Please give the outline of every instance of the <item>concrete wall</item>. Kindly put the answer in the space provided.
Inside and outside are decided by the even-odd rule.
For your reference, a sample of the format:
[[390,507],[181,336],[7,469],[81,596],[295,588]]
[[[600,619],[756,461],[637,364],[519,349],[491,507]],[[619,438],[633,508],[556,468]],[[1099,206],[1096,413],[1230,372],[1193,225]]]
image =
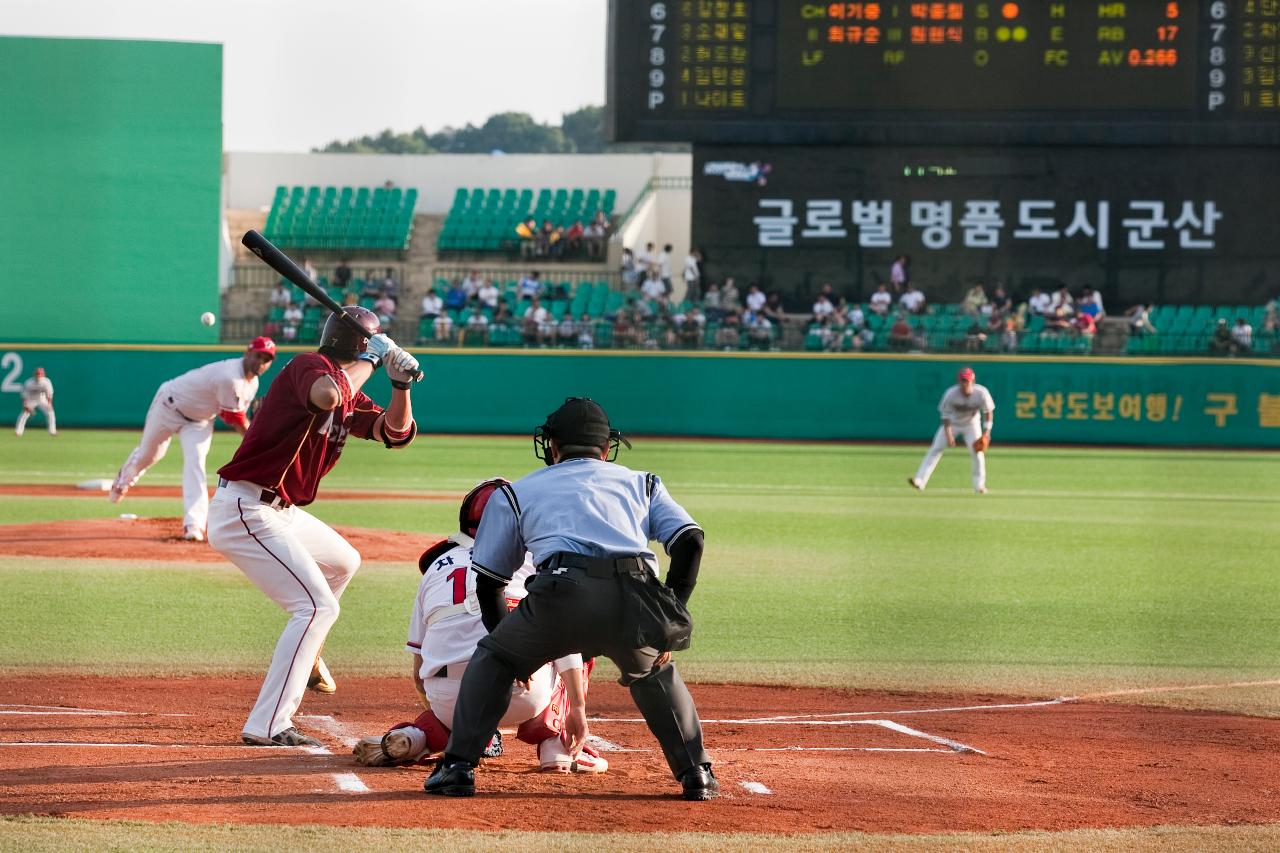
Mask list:
[[691,154],[509,155],[406,155],[228,152],[227,169],[230,180],[228,206],[233,209],[250,210],[269,206],[278,185],[380,186],[389,179],[401,188],[418,188],[417,213],[447,213],[458,187],[569,188],[573,187],[615,189],[619,193],[615,213],[624,212],[651,177],[690,177],[692,166]]

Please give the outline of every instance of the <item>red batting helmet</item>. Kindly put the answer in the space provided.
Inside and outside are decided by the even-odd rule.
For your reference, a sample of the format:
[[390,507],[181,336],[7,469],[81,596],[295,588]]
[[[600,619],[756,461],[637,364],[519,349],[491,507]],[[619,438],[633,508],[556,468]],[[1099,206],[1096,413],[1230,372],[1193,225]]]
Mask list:
[[[331,349],[334,354],[347,360],[353,359],[367,348],[367,340],[340,320],[337,314],[330,314],[324,325],[320,340],[320,349]],[[379,319],[371,310],[358,306],[346,306],[342,310],[354,319],[372,335],[381,332]]]

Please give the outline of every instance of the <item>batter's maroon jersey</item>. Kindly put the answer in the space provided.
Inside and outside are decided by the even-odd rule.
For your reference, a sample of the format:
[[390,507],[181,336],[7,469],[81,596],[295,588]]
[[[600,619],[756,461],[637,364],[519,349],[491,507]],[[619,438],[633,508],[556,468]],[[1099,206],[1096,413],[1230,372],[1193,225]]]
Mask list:
[[[321,479],[337,462],[348,435],[373,440],[373,426],[383,409],[361,392],[351,394],[345,372],[331,359],[320,353],[304,353],[292,359],[272,382],[269,390],[232,460],[217,471],[220,476],[230,481],[246,481],[274,490],[286,501],[303,507],[313,502]],[[342,393],[343,401],[332,411],[317,410],[309,398],[312,385],[320,376],[331,376]]]

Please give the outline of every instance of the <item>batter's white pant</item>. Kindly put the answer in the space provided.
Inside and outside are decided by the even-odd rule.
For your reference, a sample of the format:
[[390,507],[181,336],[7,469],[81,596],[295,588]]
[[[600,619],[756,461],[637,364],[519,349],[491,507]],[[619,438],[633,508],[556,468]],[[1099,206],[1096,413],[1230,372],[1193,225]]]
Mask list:
[[204,532],[208,523],[209,502],[206,469],[206,460],[211,444],[214,428],[212,419],[197,421],[188,420],[171,402],[163,384],[155,396],[147,414],[140,444],[134,449],[121,468],[116,483],[130,489],[147,470],[163,458],[168,450],[173,435],[178,434],[183,454],[183,500],[184,508],[183,525]]
[[[512,686],[510,706],[499,722],[499,726],[516,726],[540,714],[550,703],[554,690],[556,677],[553,667],[549,664],[532,673],[527,691],[517,683]],[[452,730],[454,712],[462,677],[466,668],[465,664],[448,664],[448,677],[423,678],[424,692],[436,716]]]
[[[972,480],[975,491],[985,488],[985,452],[973,452],[972,444],[981,434],[980,424],[976,422],[969,425],[959,426],[953,425],[952,430],[958,441],[962,441],[969,450],[972,458]],[[944,428],[940,426],[929,449],[926,453],[915,476],[922,489],[926,486],[940,459],[948,446]]]
[[57,435],[55,412],[51,404],[47,402],[37,402],[29,405],[25,404],[15,424],[15,432],[17,436],[22,436],[27,422],[34,410],[38,410],[45,415],[49,435]]
[[233,482],[216,490],[209,512],[208,542],[232,562],[262,591],[291,615],[276,645],[261,691],[244,727],[244,734],[268,738],[293,725],[292,717],[301,702],[315,660],[339,612],[339,599],[360,565],[360,554],[335,531],[299,507],[276,509],[260,501],[261,486],[243,482]]

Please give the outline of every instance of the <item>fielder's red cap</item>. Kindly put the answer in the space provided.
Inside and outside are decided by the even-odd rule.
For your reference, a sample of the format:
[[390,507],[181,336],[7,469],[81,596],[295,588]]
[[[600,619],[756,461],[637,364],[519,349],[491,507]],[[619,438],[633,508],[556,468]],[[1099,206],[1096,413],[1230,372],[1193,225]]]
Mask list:
[[270,337],[264,336],[259,336],[252,341],[248,348],[251,351],[263,352],[269,354],[274,357],[276,354],[276,346],[274,342]]
[[957,381],[972,381],[975,377],[975,371],[970,367],[963,367],[957,372]]

